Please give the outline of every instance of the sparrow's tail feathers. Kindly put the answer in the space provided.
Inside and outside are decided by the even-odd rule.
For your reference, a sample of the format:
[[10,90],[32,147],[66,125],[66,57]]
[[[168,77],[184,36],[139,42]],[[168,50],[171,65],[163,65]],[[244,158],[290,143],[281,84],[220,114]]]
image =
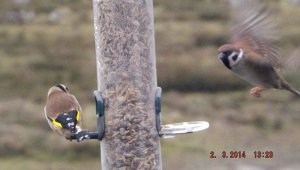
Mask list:
[[300,97],[300,92],[293,87],[288,84],[289,83],[284,83],[282,87],[287,90],[294,94],[298,97]]

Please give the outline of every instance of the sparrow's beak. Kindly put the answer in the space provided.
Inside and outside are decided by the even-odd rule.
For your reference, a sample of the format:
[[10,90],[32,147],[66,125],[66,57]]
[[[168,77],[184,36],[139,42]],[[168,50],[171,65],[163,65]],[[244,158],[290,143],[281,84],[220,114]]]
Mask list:
[[231,68],[228,58],[227,54],[223,52],[222,52],[220,53],[219,53],[218,57],[228,69],[232,69]]
[[225,53],[221,52],[220,54],[219,52],[218,58],[223,61],[223,60],[226,56]]

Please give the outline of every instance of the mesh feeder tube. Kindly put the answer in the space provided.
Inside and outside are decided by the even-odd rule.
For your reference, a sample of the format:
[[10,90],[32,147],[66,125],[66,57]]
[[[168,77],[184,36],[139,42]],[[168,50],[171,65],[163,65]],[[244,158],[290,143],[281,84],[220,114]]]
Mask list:
[[93,0],[94,12],[95,41],[96,45],[97,68],[98,90],[101,91],[105,101],[105,135],[101,143],[101,162],[103,170],[124,169],[162,169],[160,149],[160,139],[156,130],[155,117],[155,91],[157,84],[154,37],[153,6],[153,0]]

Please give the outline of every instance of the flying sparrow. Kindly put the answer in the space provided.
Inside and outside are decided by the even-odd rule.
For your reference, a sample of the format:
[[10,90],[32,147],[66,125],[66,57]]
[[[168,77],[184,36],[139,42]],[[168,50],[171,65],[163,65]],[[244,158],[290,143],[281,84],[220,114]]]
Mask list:
[[235,6],[233,11],[236,12],[233,21],[233,25],[231,32],[231,43],[223,45],[218,49],[218,57],[229,70],[233,71],[238,76],[256,86],[250,90],[250,94],[256,97],[260,97],[263,90],[271,88],[287,90],[300,97],[300,92],[291,86],[279,73],[279,69],[283,67],[283,65],[280,59],[279,48],[274,44],[277,39],[273,22],[269,12],[264,6],[259,6],[252,1]]
[[46,105],[44,109],[46,118],[48,122],[51,129],[58,133],[58,134],[70,139],[71,135],[77,134],[81,132],[82,130],[82,111],[78,101],[77,100],[75,96],[71,94],[66,86],[62,84],[60,84],[50,88],[48,92]]

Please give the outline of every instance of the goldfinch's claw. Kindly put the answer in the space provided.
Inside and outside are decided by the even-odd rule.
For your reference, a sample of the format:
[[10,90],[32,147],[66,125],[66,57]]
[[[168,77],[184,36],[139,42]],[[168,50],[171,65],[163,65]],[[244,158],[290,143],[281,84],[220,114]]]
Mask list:
[[82,142],[83,140],[90,139],[90,138],[87,131],[81,131],[75,134],[77,142]]

